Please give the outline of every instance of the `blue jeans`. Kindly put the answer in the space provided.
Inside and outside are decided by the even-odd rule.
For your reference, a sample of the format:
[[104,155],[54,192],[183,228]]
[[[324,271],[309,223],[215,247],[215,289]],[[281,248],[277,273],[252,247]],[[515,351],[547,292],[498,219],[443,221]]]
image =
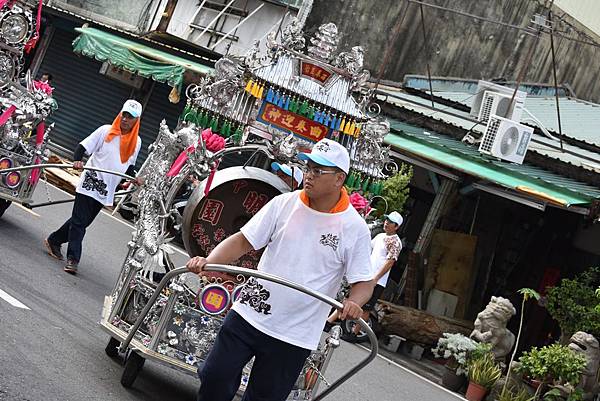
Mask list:
[[56,245],[61,245],[68,241],[67,259],[71,259],[78,263],[81,257],[82,249],[82,243],[87,227],[92,223],[103,207],[101,203],[90,197],[76,192],[72,215],[57,231],[50,234],[48,238],[49,242]]
[[238,314],[234,311],[230,311],[227,316],[218,335],[214,345],[205,362],[198,372],[201,382],[197,401],[231,401],[238,390],[244,366],[255,356],[249,383],[241,401],[284,401],[290,393],[303,367],[305,360],[310,354],[310,350],[295,346],[264,334],[252,326]]

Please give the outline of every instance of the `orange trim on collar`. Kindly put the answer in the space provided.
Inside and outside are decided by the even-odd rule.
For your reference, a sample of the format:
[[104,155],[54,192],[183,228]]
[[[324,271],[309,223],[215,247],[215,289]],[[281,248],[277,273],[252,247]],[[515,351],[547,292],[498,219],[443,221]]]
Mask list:
[[[345,211],[349,207],[350,203],[349,197],[346,189],[343,186],[340,192],[340,198],[335,206],[331,209],[330,209],[328,213],[337,213]],[[301,200],[306,206],[310,207],[310,201],[305,191],[301,190],[299,195]]]

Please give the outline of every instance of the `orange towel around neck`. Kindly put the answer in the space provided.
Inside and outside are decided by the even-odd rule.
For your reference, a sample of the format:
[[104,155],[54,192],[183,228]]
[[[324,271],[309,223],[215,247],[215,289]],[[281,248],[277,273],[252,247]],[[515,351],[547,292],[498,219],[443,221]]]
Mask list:
[[120,159],[123,164],[129,160],[134,153],[136,149],[140,124],[140,118],[137,118],[137,120],[130,132],[122,135],[120,126],[121,122],[121,114],[120,112],[113,122],[108,135],[105,140],[107,143],[112,141],[115,137],[120,136]]

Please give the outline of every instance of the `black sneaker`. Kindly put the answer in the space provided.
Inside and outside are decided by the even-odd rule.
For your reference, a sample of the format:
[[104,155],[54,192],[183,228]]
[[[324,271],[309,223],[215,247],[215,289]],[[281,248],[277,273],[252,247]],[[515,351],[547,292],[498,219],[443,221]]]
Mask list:
[[67,263],[63,270],[68,273],[75,275],[77,272],[78,266],[78,262],[72,259],[68,259],[67,262]]
[[61,251],[61,247],[62,246],[51,243],[48,239],[45,239],[44,242],[47,252],[50,256],[58,260],[64,260],[64,258]]

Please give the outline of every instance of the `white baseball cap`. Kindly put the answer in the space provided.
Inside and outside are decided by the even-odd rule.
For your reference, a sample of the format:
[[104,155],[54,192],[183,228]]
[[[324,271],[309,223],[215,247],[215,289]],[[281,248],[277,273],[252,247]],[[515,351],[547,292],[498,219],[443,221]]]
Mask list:
[[124,104],[121,110],[121,112],[126,112],[133,116],[135,118],[141,117],[140,116],[142,112],[142,105],[137,101],[132,99],[128,99]]
[[398,225],[398,226],[402,225],[403,221],[403,218],[401,214],[396,211],[394,211],[389,214],[384,215],[385,218],[390,221]]
[[[277,162],[272,162],[271,167],[275,173],[276,172],[280,170],[285,174],[290,177],[292,177],[292,168],[286,164],[281,164]],[[296,166],[293,170],[293,177],[296,182],[300,185],[303,181],[303,173],[301,169],[297,167]]]
[[347,174],[348,174],[350,167],[350,158],[347,149],[339,143],[328,139],[322,139],[313,146],[311,153],[300,153],[298,156],[300,160],[310,160],[322,166],[337,167]]

